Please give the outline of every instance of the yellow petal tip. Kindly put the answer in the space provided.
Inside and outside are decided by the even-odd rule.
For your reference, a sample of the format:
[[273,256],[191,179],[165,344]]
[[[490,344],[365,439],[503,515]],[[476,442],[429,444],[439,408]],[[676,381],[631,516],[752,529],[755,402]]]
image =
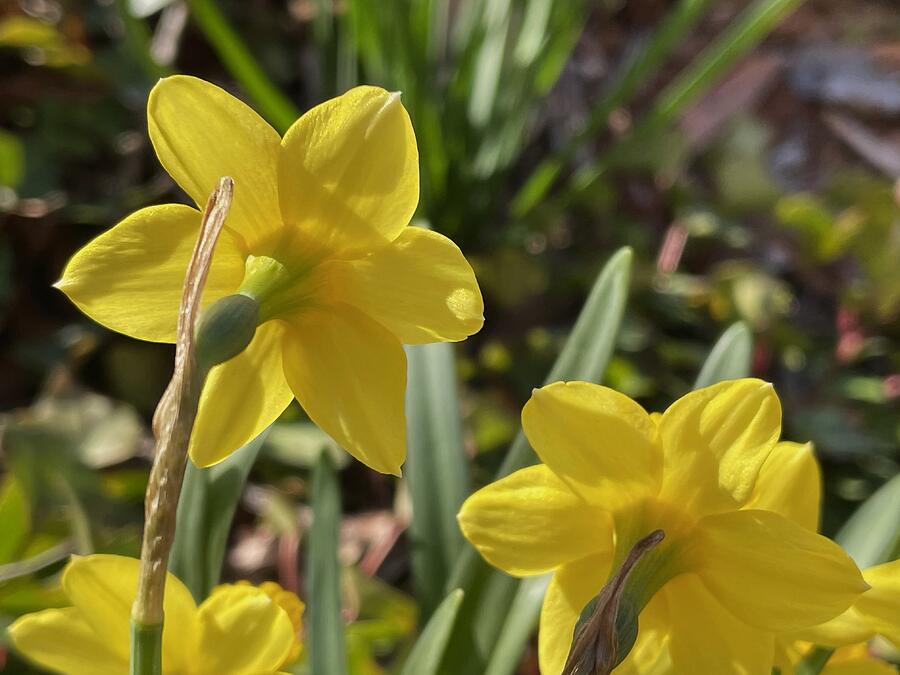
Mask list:
[[397,92],[389,92],[380,108],[374,114],[365,131],[364,138],[368,139],[370,135],[382,121],[387,119],[389,113],[400,105],[401,94],[398,90]]

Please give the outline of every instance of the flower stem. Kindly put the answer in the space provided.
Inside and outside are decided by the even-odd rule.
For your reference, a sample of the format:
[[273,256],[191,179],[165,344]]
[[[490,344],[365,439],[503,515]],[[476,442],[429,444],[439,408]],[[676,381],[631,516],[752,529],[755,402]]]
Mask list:
[[284,133],[299,116],[299,112],[292,102],[273,84],[259,65],[248,48],[222,13],[215,0],[188,0],[193,18],[230,73],[242,86],[268,120],[279,132]]
[[824,668],[834,652],[834,648],[822,647],[815,647],[807,653],[795,669],[796,675],[818,675]]
[[162,671],[161,655],[162,637],[162,624],[150,626],[145,626],[132,621],[131,628],[131,675],[161,675]]
[[[155,457],[148,484],[145,503],[145,521],[137,593],[132,609],[132,656],[131,671],[133,675],[157,675],[161,666],[161,637],[163,621],[163,602],[169,554],[174,538],[177,508],[186,466],[188,446],[197,412],[206,370],[198,368],[194,345],[194,336],[202,291],[210,268],[215,242],[230,208],[234,182],[229,178],[222,178],[210,197],[204,212],[200,234],[187,270],[183,295],[178,320],[175,366],[173,377],[157,408],[153,422],[153,429],[157,440]],[[154,630],[160,635],[155,641],[150,638]]]

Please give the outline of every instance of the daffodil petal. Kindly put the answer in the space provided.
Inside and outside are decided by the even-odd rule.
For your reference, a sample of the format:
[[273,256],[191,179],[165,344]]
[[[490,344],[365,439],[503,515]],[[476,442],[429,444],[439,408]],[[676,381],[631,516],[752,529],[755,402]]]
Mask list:
[[[189,206],[170,204],[144,208],[134,213],[90,242],[69,261],[57,286],[86,314],[99,323],[115,331],[143,340],[174,343],[178,314],[187,267],[199,232],[201,214]],[[244,260],[231,234],[224,231],[216,247],[214,259],[203,295],[203,306],[239,288],[244,273]]]
[[284,347],[284,369],[291,389],[310,418],[353,456],[377,471],[398,475],[406,453],[406,435],[404,404],[406,381],[406,356],[397,338],[379,324],[354,308],[345,305],[324,311],[313,311],[291,320]]
[[670,614],[666,594],[662,591],[656,593],[640,613],[638,623],[638,636],[634,646],[628,656],[615,670],[615,675],[672,675],[673,668],[669,644]]
[[391,244],[364,258],[333,264],[342,299],[373,317],[406,344],[417,344],[441,341],[459,341],[477,332],[483,324],[483,301],[473,270],[457,246],[441,234],[418,227],[407,227]]
[[305,247],[315,246],[340,257],[351,258],[370,252],[394,240],[409,222],[417,206],[419,193],[418,154],[412,125],[397,93],[390,93],[377,87],[361,86],[308,110],[285,134],[279,156],[279,196],[284,223],[299,232]]
[[602,553],[565,564],[556,570],[547,589],[542,606],[539,623],[538,652],[541,675],[560,675],[568,657],[574,637],[574,630],[583,609],[601,590],[609,575],[612,563],[610,554]]
[[841,614],[825,623],[805,628],[788,635],[793,640],[801,640],[820,645],[834,647],[838,647],[867,641],[875,636],[876,632],[867,620],[859,612],[853,605]]
[[200,605],[198,616],[199,630],[196,667],[198,675],[217,675],[221,673],[232,675],[257,675],[276,671],[283,665],[293,646],[295,638],[291,621],[286,612],[260,589],[247,585],[232,585],[216,591]]
[[207,467],[222,460],[254,438],[277,419],[294,398],[281,367],[285,327],[280,321],[269,321],[258,327],[251,344],[237,356],[211,370],[204,387],[190,445],[190,457],[199,467]]
[[863,573],[864,578],[872,588],[859,598],[855,604],[855,608],[878,634],[882,635],[896,645],[900,646],[900,559],[866,569]]
[[[123,658],[128,659],[130,647],[130,621],[132,604],[136,594],[139,565],[138,559],[123,556],[98,554],[82,557],[73,557],[62,575],[62,586],[66,595],[97,636],[101,636],[110,649]],[[190,657],[194,626],[193,622],[196,606],[189,590],[173,574],[168,574],[165,588],[164,607],[165,620],[163,638],[163,657],[168,666],[176,671],[184,667]]]
[[[748,499],[754,487],[759,471],[778,439],[781,427],[781,405],[771,385],[755,378],[722,382],[690,393],[677,401],[664,412],[659,424],[665,456],[664,497],[671,501],[692,506],[695,511],[723,509],[721,497],[727,497],[740,504]],[[710,466],[715,467],[715,480],[711,486]],[[717,487],[724,495],[714,494]]]
[[536,465],[518,471],[479,490],[465,501],[458,517],[462,532],[488,562],[511,575],[524,576],[543,573],[566,563],[597,553],[611,554],[613,543],[613,524],[609,514],[588,504],[579,497],[546,466]]
[[228,176],[234,179],[234,195],[226,226],[241,233],[250,247],[270,236],[280,225],[277,189],[277,165],[281,139],[278,133],[247,105],[215,85],[195,77],[177,75],[161,79],[152,89],[148,101],[148,125],[150,137],[161,164],[185,192],[202,208],[221,177]]
[[779,442],[761,467],[755,488],[745,507],[751,509],[773,511],[813,531],[818,531],[821,491],[821,479],[820,470],[811,445],[788,442]]
[[663,457],[655,440],[655,426],[643,408],[626,396],[608,388],[584,382],[557,382],[535,390],[523,409],[522,418],[524,432],[542,461],[584,499],[609,509],[649,496],[655,496],[660,484]]
[[128,657],[112,649],[108,638],[97,635],[76,607],[46,610],[26,615],[14,622],[7,630],[16,649],[31,661],[54,672],[63,673],[90,673],[94,675],[122,675],[128,669]]
[[673,675],[694,675],[702,673],[762,674],[770,672],[774,657],[774,639],[772,634],[750,627],[727,611],[693,574],[683,574],[669,581],[663,589],[669,609],[669,648],[671,655]]
[[858,644],[837,649],[823,669],[821,675],[897,675],[896,667],[868,653],[868,647],[864,644]]
[[698,523],[691,563],[705,585],[730,612],[746,623],[763,630],[786,632],[825,622],[842,613],[868,588],[857,567],[843,550],[833,542],[773,512],[754,510],[744,510],[707,516]]

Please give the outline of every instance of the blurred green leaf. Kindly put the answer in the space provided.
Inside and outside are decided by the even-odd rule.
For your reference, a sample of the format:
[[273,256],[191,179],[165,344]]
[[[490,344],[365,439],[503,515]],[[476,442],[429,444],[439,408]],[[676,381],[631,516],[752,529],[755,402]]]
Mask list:
[[523,579],[519,584],[508,614],[501,630],[484,675],[514,675],[519,664],[526,646],[537,625],[543,600],[551,575]]
[[347,675],[347,656],[345,644],[344,623],[341,611],[341,568],[338,556],[339,530],[341,515],[340,487],[334,464],[327,452],[323,452],[313,475],[312,494],[313,522],[309,536],[306,566],[306,585],[308,591],[307,616],[309,661],[313,674]]
[[458,588],[449,593],[436,609],[400,671],[400,675],[435,675],[438,671],[440,663],[448,644],[449,638],[463,599],[463,591]]
[[900,553],[900,475],[897,475],[868,498],[852,515],[834,538],[847,552],[862,569],[895,559]]
[[406,399],[408,445],[405,473],[412,503],[412,520],[410,524],[410,537],[413,573],[417,596],[422,606],[422,619],[426,621],[444,597],[444,584],[464,542],[455,517],[462,503],[471,490],[466,456],[463,443],[453,345],[447,343],[407,346],[408,380]]
[[219,583],[227,542],[235,512],[248,476],[268,433],[269,429],[221,462],[207,469],[197,468],[189,459],[178,509],[175,539],[170,556],[170,569],[191,591],[198,603],[206,598],[214,586]]
[[750,371],[753,343],[752,333],[747,325],[741,321],[732,325],[722,334],[713,347],[703,365],[694,384],[695,389],[703,388],[721,381],[741,378],[749,375]]
[[[508,616],[517,591],[519,581],[489,567],[472,547],[466,545],[456,561],[447,587],[462,587],[466,594],[458,623],[443,665],[443,672],[459,675],[467,673],[483,674]],[[601,380],[613,350],[626,305],[631,273],[632,251],[626,247],[615,253],[599,273],[563,350],[545,381],[580,380],[597,382]],[[536,458],[524,434],[520,431],[507,454],[497,475],[497,479],[535,462]]]
[[288,465],[304,469],[310,469],[316,465],[323,450],[328,450],[338,470],[344,468],[350,461],[349,455],[328,435],[311,422],[276,422],[270,429],[262,450],[265,455]]
[[0,187],[17,188],[23,176],[25,167],[25,157],[23,144],[17,136],[0,128]]
[[6,564],[16,559],[19,552],[22,548],[29,532],[31,521],[31,509],[29,501],[14,473],[7,473],[0,488],[0,531],[2,535],[0,539],[0,565]]

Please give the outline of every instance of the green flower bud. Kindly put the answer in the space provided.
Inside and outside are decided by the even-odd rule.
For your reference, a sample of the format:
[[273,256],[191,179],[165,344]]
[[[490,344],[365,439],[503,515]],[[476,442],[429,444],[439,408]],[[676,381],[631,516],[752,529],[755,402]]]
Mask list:
[[197,323],[195,342],[195,351],[198,365],[203,372],[207,371],[216,365],[235,357],[248,347],[254,336],[259,320],[259,304],[252,298],[239,293],[221,298],[203,311]]

